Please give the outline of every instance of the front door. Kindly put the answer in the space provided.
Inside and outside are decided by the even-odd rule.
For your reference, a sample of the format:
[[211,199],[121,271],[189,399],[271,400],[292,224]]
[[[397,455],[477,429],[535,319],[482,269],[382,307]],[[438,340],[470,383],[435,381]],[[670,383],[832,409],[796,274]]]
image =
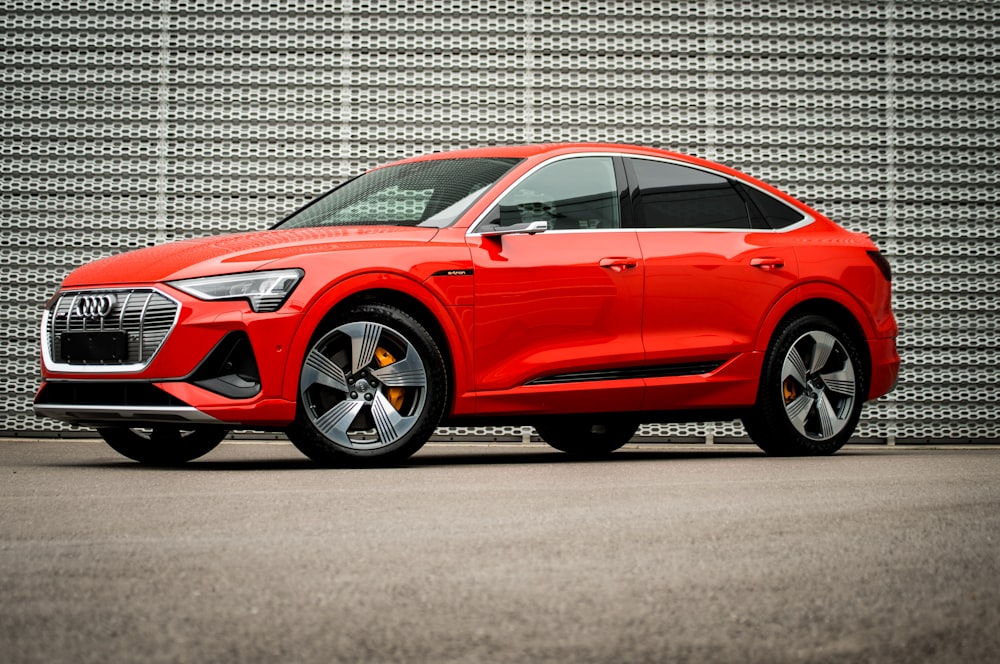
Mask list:
[[[502,197],[494,211],[468,236],[475,269],[474,373],[480,413],[601,412],[638,409],[644,388],[641,378],[626,378],[629,369],[641,369],[644,359],[641,334],[643,271],[635,230],[621,228],[618,185],[613,158],[604,156],[582,156],[558,159],[531,172]],[[542,232],[489,235],[512,228],[522,228],[534,222],[546,222]]]

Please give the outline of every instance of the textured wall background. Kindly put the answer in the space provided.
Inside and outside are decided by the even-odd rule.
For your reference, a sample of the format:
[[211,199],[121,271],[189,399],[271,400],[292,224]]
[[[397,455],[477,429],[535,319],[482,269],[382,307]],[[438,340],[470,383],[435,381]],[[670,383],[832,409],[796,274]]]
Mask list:
[[[415,153],[479,145],[568,140],[628,142],[670,148],[725,162],[781,187],[852,229],[870,231],[892,260],[904,369],[897,391],[867,408],[858,435],[868,438],[979,440],[1000,438],[997,176],[998,156],[998,0],[974,1],[692,2],[527,0],[359,0],[339,2],[133,0],[129,2],[58,2],[7,0],[3,16],[2,151],[0,158],[0,340],[0,431],[16,434],[71,431],[68,427],[33,417],[29,403],[38,382],[37,329],[42,306],[73,266],[108,254],[193,235],[264,228],[312,197],[368,167]],[[641,434],[664,436],[742,436],[739,424],[645,426]]]

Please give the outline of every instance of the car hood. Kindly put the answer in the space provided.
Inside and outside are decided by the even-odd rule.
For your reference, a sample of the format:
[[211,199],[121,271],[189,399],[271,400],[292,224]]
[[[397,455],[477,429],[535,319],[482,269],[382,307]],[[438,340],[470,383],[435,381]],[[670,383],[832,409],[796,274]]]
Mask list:
[[427,243],[439,230],[430,228],[378,226],[359,226],[355,227],[309,228],[244,233],[191,239],[132,251],[97,260],[73,271],[62,284],[69,287],[154,282],[257,270],[277,261],[282,261],[281,267],[292,267],[286,259],[308,253],[322,253],[362,247],[384,247]]

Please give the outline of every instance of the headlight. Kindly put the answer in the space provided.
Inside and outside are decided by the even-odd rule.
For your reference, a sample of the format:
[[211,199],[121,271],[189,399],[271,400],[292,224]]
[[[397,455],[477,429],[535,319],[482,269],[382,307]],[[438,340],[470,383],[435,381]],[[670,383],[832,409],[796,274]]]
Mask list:
[[172,286],[190,295],[203,300],[248,300],[254,312],[272,312],[278,310],[292,292],[305,273],[299,269],[277,270],[224,275],[181,280],[167,283]]

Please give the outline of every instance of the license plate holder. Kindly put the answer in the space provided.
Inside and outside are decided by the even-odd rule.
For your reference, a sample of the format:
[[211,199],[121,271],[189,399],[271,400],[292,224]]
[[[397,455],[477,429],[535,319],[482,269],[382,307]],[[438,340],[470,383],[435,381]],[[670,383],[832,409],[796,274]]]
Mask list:
[[122,331],[75,331],[73,332],[62,332],[60,336],[60,359],[66,363],[82,364],[93,363],[124,363],[127,357],[127,333]]

